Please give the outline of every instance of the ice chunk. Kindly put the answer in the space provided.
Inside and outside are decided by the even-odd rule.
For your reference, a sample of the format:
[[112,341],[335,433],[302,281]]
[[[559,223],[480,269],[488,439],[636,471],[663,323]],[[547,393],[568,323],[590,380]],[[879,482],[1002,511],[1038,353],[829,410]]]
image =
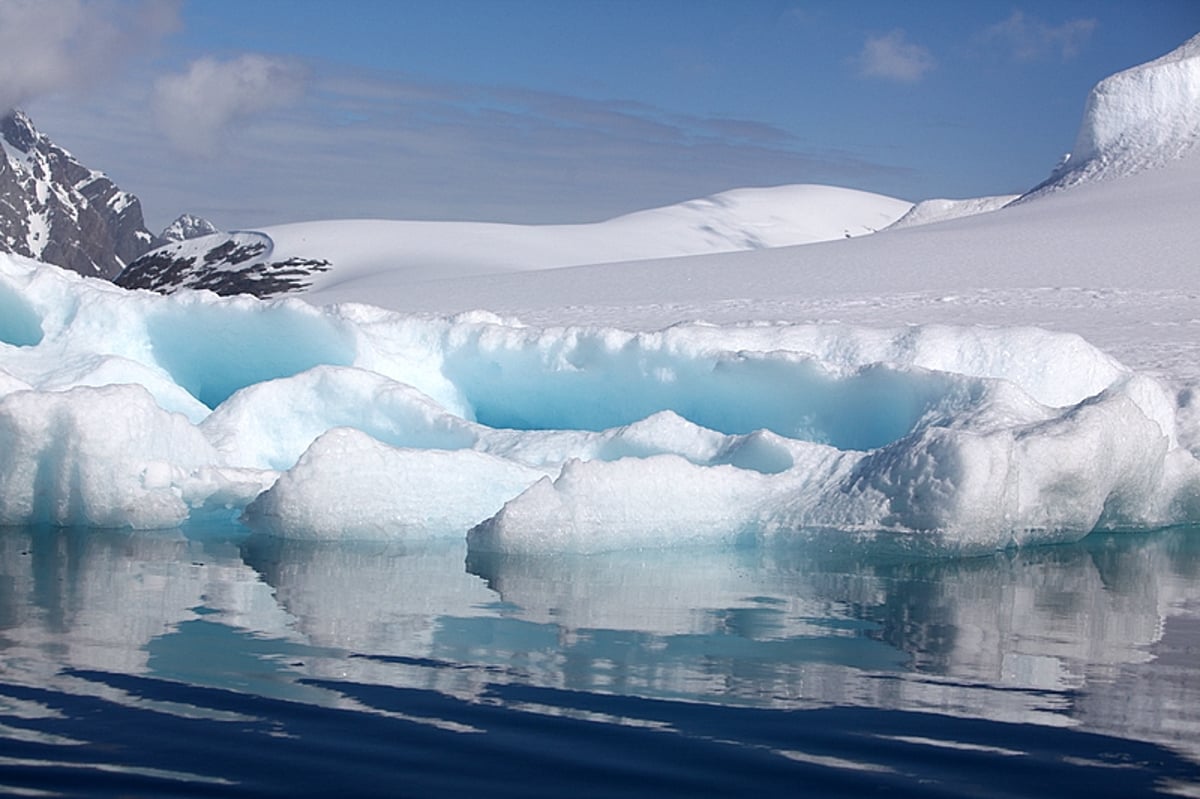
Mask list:
[[149,391],[159,406],[165,410],[181,413],[194,423],[203,420],[209,413],[209,409],[175,382],[161,369],[119,356],[99,354],[87,354],[63,359],[39,382],[37,389],[44,391],[63,391],[82,386],[139,385]]
[[787,535],[812,527],[924,536],[939,548],[968,552],[1028,543],[1078,539],[1096,528],[1147,527],[1191,519],[1200,491],[1200,467],[1188,454],[1172,446],[1169,432],[1153,417],[1168,399],[1150,378],[1134,378],[1073,407],[1057,410],[1012,401],[1012,387],[1001,384],[982,410],[923,425],[909,435],[868,453],[843,452],[813,445],[789,469],[769,475],[723,466],[702,466],[673,457],[568,464],[556,481],[542,480],[470,532],[468,541],[473,550],[506,552],[599,551],[629,547],[658,547],[694,543],[730,543],[742,538]]
[[296,465],[246,508],[245,519],[254,529],[291,538],[328,539],[346,538],[354,540],[459,537],[475,522],[495,512],[506,500],[543,476],[543,472],[473,450],[397,449],[381,443],[359,431],[338,427],[317,439]]
[[[445,372],[461,387],[479,422],[490,426],[525,430],[558,429],[602,430],[631,423],[666,409],[706,428],[734,435],[765,429],[787,437],[823,442],[850,449],[868,449],[888,443],[910,431],[919,418],[945,402],[965,383],[945,373],[837,358],[820,359],[809,342],[790,342],[787,330],[733,331],[732,341],[721,341],[709,327],[680,327],[662,334],[633,334],[611,329],[546,331],[485,325],[459,330],[446,355]],[[798,349],[775,349],[781,343]]]
[[226,401],[202,423],[202,429],[230,464],[242,467],[285,470],[291,467],[310,444],[323,433],[335,427],[351,427],[367,433],[379,441],[399,447],[451,449],[470,448],[478,439],[477,427],[450,413],[416,389],[373,372],[349,367],[321,366],[295,376],[257,383],[238,392]]
[[211,446],[184,416],[163,411],[141,386],[122,385],[97,388],[77,388],[64,392],[18,391],[0,400],[0,524],[42,524],[144,528],[173,527],[188,518],[188,507],[175,485],[176,476],[216,460]]
[[1107,77],[1091,89],[1072,152],[1049,179],[1029,193],[1037,195],[1083,182],[1110,179],[1161,166],[1194,150],[1200,139],[1200,35],[1196,35],[1167,55]]
[[628,548],[655,548],[688,545],[727,545],[755,539],[771,529],[785,509],[819,501],[823,491],[837,485],[862,455],[817,444],[801,444],[791,469],[773,475],[725,464],[699,465],[672,454],[614,461],[567,462],[557,480],[543,479],[504,506],[495,516],[472,529],[467,539],[471,550],[497,552],[597,552]]

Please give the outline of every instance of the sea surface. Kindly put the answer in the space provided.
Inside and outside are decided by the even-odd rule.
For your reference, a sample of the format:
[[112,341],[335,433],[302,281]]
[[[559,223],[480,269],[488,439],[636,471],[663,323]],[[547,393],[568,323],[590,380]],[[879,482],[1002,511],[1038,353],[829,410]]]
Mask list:
[[0,794],[22,796],[740,797],[745,796],[1200,796],[1200,528],[1090,536],[1079,544],[1026,549],[973,558],[941,558],[805,541],[717,550],[671,550],[586,556],[478,557],[457,542],[416,546],[316,545],[253,537],[231,524],[142,533],[0,528]]

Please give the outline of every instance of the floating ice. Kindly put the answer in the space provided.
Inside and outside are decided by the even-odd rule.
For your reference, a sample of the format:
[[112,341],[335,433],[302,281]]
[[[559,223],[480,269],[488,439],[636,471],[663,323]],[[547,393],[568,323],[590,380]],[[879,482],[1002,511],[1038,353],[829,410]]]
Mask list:
[[315,540],[463,538],[474,552],[576,552],[781,539],[812,529],[916,537],[933,547],[966,550],[1076,538],[1096,528],[1139,527],[1200,519],[1200,467],[1190,452],[1192,427],[1177,431],[1175,399],[1158,380],[1131,372],[1076,336],[1033,329],[918,327],[885,330],[835,325],[682,325],[651,333],[598,328],[534,328],[479,312],[454,318],[422,318],[351,305],[318,309],[297,301],[260,301],[192,292],[166,297],[119,289],[18,258],[0,257],[0,303],[6,311],[0,346],[0,523],[168,528],[219,513],[275,536]]
[[247,508],[246,519],[255,529],[286,537],[325,539],[345,537],[360,540],[461,536],[465,530],[543,475],[539,472],[509,460],[468,449],[403,449],[390,447],[356,430],[338,427],[321,436],[310,446],[298,463]]
[[210,444],[184,416],[163,411],[143,388],[129,384],[96,388],[80,387],[61,392],[16,391],[0,400],[0,520],[0,524],[47,524],[105,527],[169,527],[182,523],[190,516],[183,489],[188,486],[194,496],[196,481],[207,481],[198,474],[217,460]]

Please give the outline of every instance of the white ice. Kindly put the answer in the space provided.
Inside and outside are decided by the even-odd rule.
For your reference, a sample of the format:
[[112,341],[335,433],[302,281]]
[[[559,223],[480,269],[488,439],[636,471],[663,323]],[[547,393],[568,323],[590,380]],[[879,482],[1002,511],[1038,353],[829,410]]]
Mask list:
[[1176,429],[1176,397],[1162,380],[1131,371],[1076,336],[1033,328],[913,327],[882,329],[837,325],[693,324],[642,333],[605,327],[542,329],[478,312],[457,317],[419,317],[354,305],[317,309],[296,300],[267,302],[189,292],[169,297],[127,292],[19,258],[0,260],[0,299],[7,309],[0,406],[0,523],[145,527],[172,526],[216,513],[240,514],[251,527],[280,536],[320,539],[463,537],[479,551],[585,551],[760,540],[817,528],[919,535],[941,548],[969,549],[1079,537],[1096,528],[1157,526],[1199,518],[1200,468]]
[[[0,256],[0,523],[166,528],[220,516],[282,538],[467,539],[472,552],[580,552],[789,539],[812,531],[917,542],[934,550],[970,551],[1078,538],[1094,531],[1200,522],[1200,416],[1197,412],[1200,294],[1194,287],[1200,160],[1186,156],[1119,179],[1057,188],[998,211],[836,242],[729,254],[430,281],[383,270],[319,288],[305,299],[269,301],[186,292],[167,297],[121,289],[17,257]],[[1084,127],[1113,120],[1092,110]],[[1143,78],[1129,92],[1162,83]],[[1166,67],[1196,62],[1185,53]]]

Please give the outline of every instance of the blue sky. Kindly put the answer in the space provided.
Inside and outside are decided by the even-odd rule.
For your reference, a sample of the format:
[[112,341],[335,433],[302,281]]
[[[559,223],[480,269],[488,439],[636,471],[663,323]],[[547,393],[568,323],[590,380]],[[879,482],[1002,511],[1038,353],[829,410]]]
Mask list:
[[[1073,141],[1088,90],[1105,75],[1162,55],[1200,31],[1200,3],[1195,0],[1124,2],[791,2],[780,0],[476,0],[319,2],[314,0],[41,0],[76,23],[49,25],[12,10],[20,0],[0,0],[0,44],[17,41],[0,60],[12,88],[0,100],[24,105],[43,131],[141,197],[150,225],[158,228],[182,211],[204,214],[225,228],[334,217],[446,218],[533,222],[586,221],[742,186],[810,182],[856,187],[910,199],[1019,192],[1042,179]],[[41,73],[16,61],[25,45],[43,55],[61,50],[70,68]],[[96,53],[81,59],[79,41],[86,38]]]

